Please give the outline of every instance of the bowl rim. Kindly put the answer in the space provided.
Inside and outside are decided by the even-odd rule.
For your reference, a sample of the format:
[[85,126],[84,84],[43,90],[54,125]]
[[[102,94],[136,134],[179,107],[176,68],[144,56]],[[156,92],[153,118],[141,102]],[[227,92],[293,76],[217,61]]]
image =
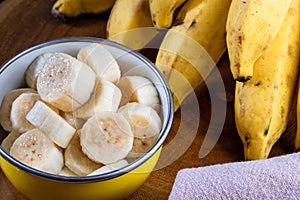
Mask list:
[[150,60],[140,53],[128,47],[113,41],[107,39],[95,37],[85,36],[73,36],[69,37],[63,37],[49,40],[33,45],[26,49],[16,54],[2,64],[0,66],[0,75],[14,62],[23,56],[38,49],[48,46],[62,43],[73,42],[100,42],[106,45],[112,46],[131,54],[139,59],[147,65],[153,72],[157,77],[164,88],[167,98],[169,112],[167,113],[165,126],[162,129],[159,137],[154,145],[143,155],[133,161],[126,166],[118,170],[102,174],[90,176],[72,176],[74,177],[67,176],[57,175],[41,171],[33,168],[26,165],[14,158],[8,153],[0,146],[0,156],[14,166],[30,174],[43,178],[61,182],[76,183],[96,182],[103,181],[115,178],[123,175],[129,173],[143,164],[153,156],[159,149],[163,144],[167,136],[170,131],[172,124],[174,115],[173,108],[173,101],[171,92],[167,82],[163,75]]

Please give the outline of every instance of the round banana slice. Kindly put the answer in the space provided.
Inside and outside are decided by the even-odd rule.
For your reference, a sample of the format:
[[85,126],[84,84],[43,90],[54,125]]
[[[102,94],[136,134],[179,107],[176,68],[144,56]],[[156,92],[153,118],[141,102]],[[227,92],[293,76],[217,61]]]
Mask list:
[[144,138],[151,137],[155,135],[159,134],[162,127],[162,123],[161,119],[155,110],[148,106],[138,103],[129,103],[120,108],[119,111],[125,117],[129,123],[131,127],[131,129],[134,135],[134,137],[140,138]]
[[60,172],[59,171],[58,175],[63,176],[70,176],[68,177],[73,176],[77,176],[77,175],[65,166],[64,166]]
[[113,83],[117,83],[119,80],[121,76],[120,68],[117,62],[113,57],[111,53],[107,50],[105,48],[103,45],[94,43],[82,48],[78,53],[77,58],[91,67],[98,76]]
[[74,128],[68,123],[57,113],[51,109],[51,108],[41,101],[37,101],[27,115],[26,118],[30,123],[39,129],[56,144],[62,148],[66,148],[76,131],[76,129]]
[[139,157],[147,152],[156,142],[158,138],[159,134],[149,137],[141,138],[139,138],[135,137],[134,139],[133,146],[131,150],[127,156],[127,158],[135,158]]
[[99,168],[92,172],[93,173],[88,174],[88,176],[97,175],[107,173],[112,171],[121,169],[121,168],[126,166],[127,164],[128,166],[128,162],[127,161],[122,159],[123,160],[120,160],[114,163],[109,164]]
[[45,53],[39,56],[30,64],[25,73],[25,79],[26,83],[29,87],[35,89],[36,91],[37,87],[36,87],[38,75],[43,67],[46,61],[53,53]]
[[132,147],[133,141],[133,134],[131,130],[130,125],[127,121],[122,114],[106,111],[105,112],[101,112],[88,119],[84,125],[81,130],[80,138],[80,142],[83,151],[90,159],[100,163],[107,164],[113,163],[126,157]]
[[64,152],[65,164],[71,171],[80,176],[84,176],[103,166],[102,164],[96,163],[88,158],[82,151],[80,144],[80,139],[79,134],[75,133],[72,139],[67,147]]
[[96,75],[90,67],[71,56],[63,53],[53,53],[46,61],[43,67],[38,76],[37,83],[37,88],[38,92],[43,100],[63,111],[68,112],[73,111],[77,109],[87,102],[91,95],[94,89]]
[[36,129],[31,130],[24,133],[16,139],[10,150],[11,157],[12,156],[21,162],[33,168],[49,173],[58,174],[61,170],[64,165],[63,155],[61,150],[46,136],[40,130]]
[[85,104],[74,112],[74,115],[78,118],[80,118],[86,120],[95,114],[99,112],[106,111],[114,111],[116,112],[119,106],[121,99],[121,92],[119,88],[117,86],[110,82],[104,79],[98,78],[97,78],[96,82],[95,89],[91,97],[86,104]]
[[12,90],[5,95],[1,104],[0,111],[0,123],[4,130],[10,132],[13,130],[12,125],[12,123],[10,119],[11,109],[13,103],[15,99],[19,96],[24,93],[37,93],[36,91],[30,88],[20,88]]
[[120,79],[120,80],[117,85],[120,88],[122,95],[120,106],[122,106],[130,102],[135,102],[150,106],[151,107],[158,112],[160,111],[160,101],[158,93],[155,87],[152,82],[148,79],[144,77],[140,76],[125,76]]
[[20,132],[24,132],[35,128],[26,118],[26,116],[31,109],[38,100],[41,100],[40,96],[36,93],[23,93],[15,99],[12,105],[11,110],[10,118],[12,123],[12,128]]
[[3,140],[1,144],[1,145],[5,151],[10,152],[10,149],[14,142],[22,133],[21,133],[18,131],[14,130],[10,132]]

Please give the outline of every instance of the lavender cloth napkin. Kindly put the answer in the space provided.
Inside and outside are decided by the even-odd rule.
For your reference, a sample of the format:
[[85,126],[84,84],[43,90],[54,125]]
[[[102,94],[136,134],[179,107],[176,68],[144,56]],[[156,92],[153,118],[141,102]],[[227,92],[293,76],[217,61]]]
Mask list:
[[300,200],[300,152],[271,158],[263,160],[238,162],[214,165],[210,166],[180,170],[177,175],[170,195],[168,200],[190,200],[199,199],[203,200],[207,199],[211,200],[225,199],[236,200],[251,200],[253,199],[258,200],[262,199],[273,200]]

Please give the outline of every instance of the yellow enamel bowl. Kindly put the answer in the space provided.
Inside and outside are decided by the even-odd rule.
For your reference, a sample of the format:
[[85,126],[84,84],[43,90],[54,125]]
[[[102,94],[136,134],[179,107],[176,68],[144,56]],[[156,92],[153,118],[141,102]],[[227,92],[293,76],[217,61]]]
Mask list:
[[[141,186],[154,168],[158,160],[162,147],[162,145],[168,134],[173,120],[173,110],[172,97],[167,84],[162,75],[149,60],[139,53],[121,45],[104,39],[85,37],[69,37],[49,41],[32,47],[18,54],[1,66],[0,73],[0,102],[2,102],[3,98],[10,90],[24,86],[24,73],[29,64],[39,55],[46,52],[63,52],[75,56],[80,48],[94,42],[103,44],[112,54],[120,65],[122,74],[131,75],[141,75],[151,79],[158,91],[161,101],[161,117],[163,121],[163,127],[156,143],[149,151],[137,159],[121,169],[104,174],[92,176],[69,177],[56,175],[47,173],[34,169],[23,164],[11,156],[0,146],[0,165],[4,173],[13,185],[22,193],[30,199],[48,200],[64,200],[115,199],[123,199],[129,196]],[[8,133],[0,129],[0,142],[5,138]]]

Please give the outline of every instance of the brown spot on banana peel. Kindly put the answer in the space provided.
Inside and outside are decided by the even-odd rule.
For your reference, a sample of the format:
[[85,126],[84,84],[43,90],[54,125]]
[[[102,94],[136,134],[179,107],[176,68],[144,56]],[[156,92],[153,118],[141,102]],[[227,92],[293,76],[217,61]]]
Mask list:
[[253,77],[251,76],[240,76],[242,77],[238,77],[234,80],[241,82],[245,82],[248,81]]
[[66,22],[68,19],[68,17],[61,13],[59,10],[62,5],[62,4],[57,5],[59,6],[54,7],[51,11],[51,13],[54,17],[59,19],[63,21],[64,22]]

